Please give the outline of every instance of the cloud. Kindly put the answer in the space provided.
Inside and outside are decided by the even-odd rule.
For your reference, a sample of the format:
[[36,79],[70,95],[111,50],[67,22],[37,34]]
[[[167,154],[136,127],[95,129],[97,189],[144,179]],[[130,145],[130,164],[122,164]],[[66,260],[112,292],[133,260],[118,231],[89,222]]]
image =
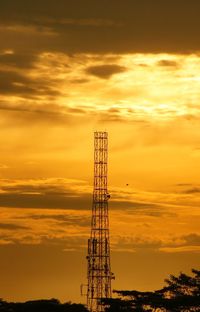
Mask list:
[[196,194],[200,193],[200,187],[191,187],[193,188],[189,188],[187,189],[182,191],[182,193],[187,194]]
[[174,236],[156,237],[152,235],[146,235],[146,234],[139,236],[119,236],[113,237],[114,241],[112,245],[113,250],[120,251],[133,252],[148,251],[146,250],[153,251],[157,251],[171,253],[196,251],[199,252],[200,250],[200,234],[192,233],[184,236]]
[[44,245],[49,245],[53,246],[53,245],[61,247],[63,251],[72,251],[74,250],[79,251],[83,249],[85,250],[87,247],[87,240],[88,236],[75,236],[69,235],[71,236],[66,236],[55,238],[57,237],[51,237],[45,236],[41,237],[41,244]]
[[185,183],[179,183],[175,185],[178,187],[177,192],[181,194],[195,195],[196,193],[197,197],[200,192],[200,188],[199,184]]
[[82,118],[82,122],[84,121],[83,119],[87,114],[86,110],[79,108],[73,108],[66,106],[62,106],[60,105],[52,99],[48,99],[44,101],[37,100],[37,95],[33,95],[33,98],[29,98],[31,97],[26,90],[23,95],[23,99],[18,99],[14,102],[8,102],[0,101],[1,123],[6,127],[12,128],[13,127],[17,127],[17,128],[34,126],[36,124],[45,124],[49,126],[63,126],[76,125],[76,123],[79,123],[79,119]]
[[120,210],[124,210],[131,215],[143,215],[153,217],[158,217],[175,216],[176,214],[167,211],[164,206],[160,205],[156,203],[151,203],[143,201],[139,202],[127,198],[127,200],[123,200],[119,198],[119,199],[115,201],[116,200],[111,201],[110,204],[111,210],[112,208],[115,210],[119,209]]
[[[85,187],[85,182],[80,180],[66,179],[51,179],[46,178],[42,179],[35,179],[29,180],[21,179],[17,180],[3,179],[0,180],[1,184],[0,191],[0,207],[21,208],[32,208],[55,209],[63,209],[70,210],[68,209],[81,210],[87,210],[91,209],[92,197],[92,192],[91,194],[84,188],[89,189],[89,186]],[[56,218],[63,222],[67,220],[59,214]],[[43,218],[43,215],[38,215],[40,216],[35,218]],[[50,216],[53,218],[53,215]]]
[[120,237],[115,238],[117,242],[113,243],[112,249],[115,251],[134,252],[144,250],[157,250],[161,247],[162,243],[162,241],[158,239],[156,239],[152,237],[148,237],[144,235],[145,236],[139,237],[138,236],[132,237],[128,236]]
[[22,186],[4,187],[1,189],[5,192],[0,193],[0,203],[1,207],[20,208],[32,208],[55,209],[67,209],[86,210],[90,209],[91,205],[91,194],[84,194],[80,195],[77,190],[77,192],[68,190],[64,190],[62,187],[56,186],[53,187],[49,186],[44,187],[28,185],[24,187]]
[[[62,179],[22,180],[1,180],[0,201],[3,205],[1,211],[2,228],[8,230],[3,232],[7,235],[2,235],[0,244],[36,244],[55,245],[66,250],[73,250],[86,247],[90,227],[92,200],[92,194],[87,184],[80,181],[73,181]],[[187,207],[168,205],[169,197],[174,199],[177,204],[177,198],[173,198],[174,194],[166,193],[164,199],[164,194],[154,193],[146,193],[134,191],[118,191],[114,189],[111,193],[113,195],[109,204],[112,240],[112,249],[116,251],[137,252],[145,251],[162,252],[174,252],[192,250],[196,250],[200,243],[199,233],[193,232],[183,235],[186,219],[190,224],[194,219],[198,225],[198,214],[191,217],[185,216],[185,210],[189,211]],[[163,222],[168,225],[164,232],[162,232],[162,226]],[[73,245],[72,239],[70,245],[70,238],[74,237],[76,241]],[[15,232],[13,224],[17,226]],[[78,239],[82,236],[82,240]]]
[[[92,190],[88,185],[82,184],[78,181],[71,185],[66,179],[44,179],[42,180],[24,180],[8,181],[1,180],[0,197],[0,206],[10,208],[30,208],[51,209],[80,210],[86,211],[91,210],[92,204]],[[143,200],[141,194],[137,194],[137,200],[134,200],[127,192],[127,196],[120,197],[120,194],[113,190],[113,197],[111,193],[111,200],[109,203],[110,210],[117,211],[123,210],[132,215],[144,215],[152,217],[172,216],[172,213],[170,212],[160,203],[149,202],[145,199]],[[74,221],[73,217],[71,218],[59,214],[55,215],[45,216],[40,214],[36,216],[29,216],[35,219],[49,219],[53,218],[55,220],[69,223]],[[76,215],[74,220],[82,222],[86,225],[88,225],[89,219],[83,220],[78,220]]]
[[28,218],[35,220],[53,220],[58,221],[59,225],[62,226],[68,225],[72,225],[76,226],[76,225],[85,227],[89,227],[89,226],[91,223],[91,217],[89,216],[71,215],[72,214],[65,215],[67,214],[46,214],[48,215],[40,214],[36,214],[34,215],[29,215]]
[[[150,120],[156,121],[157,125],[152,125],[149,134],[149,140],[156,142],[166,142],[162,137],[168,137],[170,141],[177,136],[177,141],[181,142],[180,137],[180,132],[187,129],[186,118],[199,120],[198,104],[194,107],[188,107],[187,100],[190,96],[190,88],[193,88],[194,94],[198,95],[196,84],[186,82],[182,78],[178,79],[176,84],[170,89],[171,81],[174,77],[174,71],[155,71],[155,80],[152,84],[152,65],[156,70],[158,59],[168,61],[166,54],[160,55],[117,55],[112,54],[100,55],[84,54],[68,55],[64,53],[46,52],[40,53],[34,63],[33,67],[26,70],[20,67],[11,64],[7,67],[2,67],[0,71],[0,85],[1,95],[0,100],[1,120],[5,120],[3,126],[7,123],[15,125],[20,124],[40,122],[59,123],[71,124],[88,122],[101,124],[106,123],[137,123],[150,125]],[[173,55],[174,60],[179,64],[182,58],[183,76],[187,74],[189,67],[195,76],[199,61],[199,56],[187,56]],[[176,95],[181,88],[184,99],[180,98],[177,106]],[[141,60],[146,62],[149,66],[142,69],[136,64],[141,64]],[[127,71],[118,79],[110,79],[113,75]],[[157,121],[161,118],[166,121],[170,119],[171,123],[163,123],[161,127]],[[144,133],[148,139],[148,131],[140,131],[140,135]],[[15,57],[15,51],[13,53],[8,55]],[[93,76],[102,79],[92,79]],[[174,132],[174,127],[180,129]],[[197,97],[196,103],[200,102]],[[191,115],[187,116],[186,111]],[[178,122],[180,127],[176,126]],[[195,138],[197,136],[188,136]]]
[[185,241],[186,246],[187,245],[194,246],[200,246],[200,235],[196,233],[193,233],[186,235],[182,237]]
[[[1,207],[19,208],[33,208],[56,209],[63,209],[70,210],[68,209],[81,210],[90,210],[92,205],[92,190],[89,191],[90,187],[83,184],[77,180],[73,183],[67,180],[63,179],[21,180],[5,180],[1,179],[0,196],[0,203]],[[163,209],[162,205],[155,203],[130,199],[129,193],[126,200],[125,197],[121,197],[116,191],[113,191],[113,199],[111,195],[110,208],[114,210],[126,210],[133,214],[146,214],[146,215],[158,217],[169,213]],[[63,215],[59,215],[54,217],[66,222]],[[34,218],[46,218],[43,216],[38,216]]]
[[18,95],[20,95],[26,97],[31,98],[35,96],[39,96],[48,94],[50,96],[55,96],[60,94],[60,92],[52,88],[54,86],[48,86],[50,85],[46,84],[44,80],[40,79],[32,79],[24,74],[9,70],[0,70],[0,90],[1,94]]
[[[84,18],[80,19],[76,18],[64,18],[66,19],[61,19],[58,21],[57,22],[61,25],[75,25],[86,26],[103,27],[111,27],[113,26],[118,27],[122,25],[113,20],[93,18]],[[50,19],[47,21],[54,23],[55,21],[55,19]]]
[[198,252],[199,254],[200,250],[200,246],[182,246],[180,247],[164,247],[160,248],[161,253],[162,252],[169,253],[191,253],[191,252],[193,253]]
[[18,230],[26,230],[30,228],[27,227],[22,225],[9,223],[0,223],[0,230],[9,230],[13,231]]
[[14,53],[4,53],[0,54],[0,63],[1,67],[5,67],[10,68],[10,67],[15,68],[22,68],[27,70],[34,67],[34,65],[37,61],[37,56],[32,54],[18,53]]
[[86,73],[90,74],[97,77],[105,79],[109,79],[112,75],[118,74],[123,72],[127,69],[125,67],[113,64],[109,64],[111,65],[103,65],[95,66],[91,66],[86,69]]
[[177,61],[164,59],[157,62],[158,67],[159,66],[166,67],[172,67],[176,68],[180,65],[179,64]]
[[86,247],[87,243],[88,236],[80,235],[76,235],[76,236],[64,234],[57,236],[48,235],[47,232],[45,235],[40,233],[32,233],[27,232],[27,235],[24,231],[24,235],[13,235],[13,230],[11,234],[5,235],[0,235],[0,245],[25,245],[23,246],[32,245],[39,245],[44,247],[47,246],[55,246],[62,250],[63,251],[75,251],[86,250],[87,246]]
[[190,183],[177,183],[176,186],[184,187],[187,186],[192,186],[192,184]]
[[189,233],[191,234],[180,236],[179,238],[177,237],[172,240],[171,244],[162,244],[160,251],[170,253],[189,252],[200,252],[200,235],[197,233]]
[[[198,1],[192,0],[183,4],[180,0],[173,0],[165,1],[155,0],[151,2],[144,0],[139,1],[135,0],[126,0],[122,3],[120,0],[100,1],[84,0],[68,1],[60,0],[59,3],[53,3],[49,4],[48,0],[32,3],[27,7],[25,0],[21,0],[11,4],[10,1],[1,1],[0,8],[0,18],[2,26],[6,31],[5,35],[2,31],[1,46],[5,45],[10,46],[14,45],[21,49],[23,42],[27,42],[26,49],[45,51],[50,50],[56,50],[74,53],[87,52],[96,52],[103,53],[112,52],[119,53],[142,52],[171,52],[189,53],[200,50],[199,37],[200,22],[198,16],[200,5]],[[19,36],[16,37],[11,34],[18,31]],[[32,40],[28,37],[27,33],[31,33]],[[35,32],[31,31],[34,27]],[[3,39],[7,37],[7,41]]]

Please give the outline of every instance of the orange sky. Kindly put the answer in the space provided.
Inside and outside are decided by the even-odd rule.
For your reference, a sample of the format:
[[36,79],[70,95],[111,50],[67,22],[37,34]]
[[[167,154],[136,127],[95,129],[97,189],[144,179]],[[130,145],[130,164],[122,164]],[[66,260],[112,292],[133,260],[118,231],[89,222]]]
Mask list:
[[92,198],[93,166],[93,131],[106,130],[109,134],[109,173],[111,245],[112,253],[112,269],[117,277],[112,288],[146,290],[160,288],[169,273],[187,272],[199,266],[200,238],[199,222],[200,186],[200,134],[199,130],[200,108],[200,53],[199,36],[200,22],[197,15],[200,8],[200,3],[193,0],[186,4],[179,0],[167,1],[140,1],[130,0],[102,2],[88,0],[64,1],[55,4],[45,1],[2,1],[0,5],[0,122],[1,129],[0,136],[1,151],[0,158],[0,251],[1,298],[11,300],[21,300],[56,297],[62,300],[85,301],[79,295],[79,284],[86,282],[86,247],[89,231]]

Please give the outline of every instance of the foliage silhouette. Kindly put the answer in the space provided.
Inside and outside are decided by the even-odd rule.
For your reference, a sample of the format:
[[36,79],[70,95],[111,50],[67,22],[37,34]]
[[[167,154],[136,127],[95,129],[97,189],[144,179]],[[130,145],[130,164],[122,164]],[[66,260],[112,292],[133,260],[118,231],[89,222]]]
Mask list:
[[1,300],[0,301],[0,312],[88,312],[84,305],[80,304],[65,303],[61,304],[57,299],[51,299],[49,300],[43,300],[29,301],[22,303],[18,303],[8,302]]
[[[143,292],[135,290],[129,291],[114,291],[118,296],[118,298],[108,299],[102,299],[102,303],[104,304],[106,312],[120,312],[118,311],[131,312],[133,311],[138,312],[194,312],[200,311],[200,271],[193,269],[192,271],[193,275],[190,276],[180,272],[179,276],[170,275],[169,279],[165,280],[167,285],[161,289],[153,292]],[[7,302],[1,299],[0,300],[0,312],[88,312],[87,308],[81,304],[74,304],[70,302],[61,304],[57,299],[43,300],[29,301],[22,303]]]
[[192,312],[200,311],[200,271],[192,269],[193,276],[189,276],[182,273],[177,277],[171,274],[169,279],[165,280],[167,286],[159,290],[152,292],[142,292],[134,290],[132,291],[113,291],[118,294],[119,298],[103,300],[103,303],[107,312],[130,311],[143,312],[141,311],[151,312],[155,311],[172,312],[185,312],[194,311]]

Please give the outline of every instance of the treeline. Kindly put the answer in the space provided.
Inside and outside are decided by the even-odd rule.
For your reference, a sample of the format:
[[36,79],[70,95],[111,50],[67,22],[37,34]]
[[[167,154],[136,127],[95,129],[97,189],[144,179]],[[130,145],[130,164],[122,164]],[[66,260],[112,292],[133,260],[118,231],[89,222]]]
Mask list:
[[[193,269],[191,276],[182,273],[177,276],[171,275],[166,281],[166,286],[159,290],[150,292],[143,292],[135,290],[128,290],[126,291],[122,290],[114,291],[116,298],[110,299],[102,299],[102,303],[106,312],[160,312],[193,312],[200,311],[200,271]],[[88,312],[87,308],[82,304],[66,303],[61,303],[56,299],[52,299],[48,300],[43,300],[29,301],[22,303],[7,302],[3,300],[0,300],[0,312]]]
[[151,292],[143,292],[135,290],[129,291],[114,291],[119,297],[114,299],[103,300],[105,307],[105,311],[110,312],[116,312],[120,311],[133,312],[131,311],[140,312],[179,312],[200,311],[200,271],[192,269],[192,276],[187,275],[182,273],[178,276],[170,275],[169,279],[165,280],[166,286],[159,290]]
[[0,301],[0,312],[88,312],[88,311],[85,306],[81,304],[67,303],[61,303],[56,299],[52,299],[48,300],[43,300],[29,301],[22,303],[18,303],[8,302],[1,300]]

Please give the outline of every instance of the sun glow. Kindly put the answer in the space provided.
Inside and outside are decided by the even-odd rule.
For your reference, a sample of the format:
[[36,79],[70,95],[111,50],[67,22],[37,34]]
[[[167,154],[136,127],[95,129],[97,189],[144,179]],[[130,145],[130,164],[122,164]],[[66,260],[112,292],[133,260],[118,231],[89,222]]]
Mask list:
[[[72,57],[59,53],[45,53],[40,55],[33,69],[27,73],[27,79],[42,80],[48,82],[49,97],[44,93],[46,86],[40,86],[35,102],[46,102],[50,101],[58,104],[63,108],[63,112],[68,109],[75,110],[81,114],[86,110],[88,114],[96,112],[103,115],[108,114],[116,118],[139,119],[161,119],[165,120],[187,115],[199,113],[199,104],[200,96],[198,91],[200,86],[199,73],[200,67],[199,56],[194,55],[182,56],[184,55],[152,54],[132,54],[114,56],[109,54],[101,57],[99,55],[77,54]],[[22,82],[14,82],[16,88],[24,87]],[[11,102],[12,98],[7,95],[7,102]]]

